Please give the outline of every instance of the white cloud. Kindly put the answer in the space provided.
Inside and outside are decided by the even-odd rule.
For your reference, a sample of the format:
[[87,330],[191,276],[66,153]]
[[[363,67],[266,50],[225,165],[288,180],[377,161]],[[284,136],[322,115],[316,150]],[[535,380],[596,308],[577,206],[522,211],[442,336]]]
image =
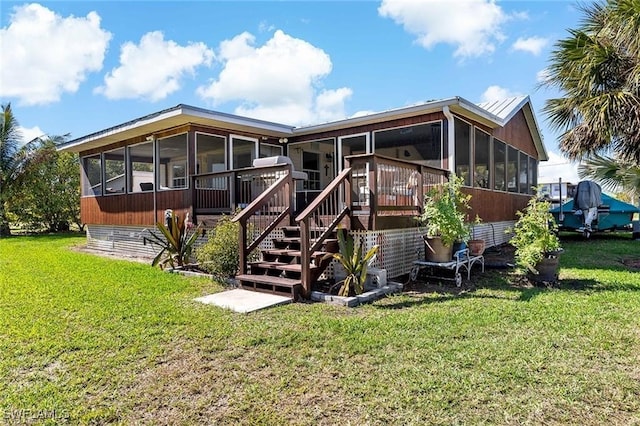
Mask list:
[[122,45],[120,56],[120,65],[105,76],[104,85],[96,88],[93,92],[104,94],[108,99],[141,98],[157,101],[162,99],[181,88],[181,79],[187,74],[194,75],[196,67],[204,64],[210,65],[214,55],[212,51],[203,43],[191,43],[186,46],[181,46],[170,40],[165,41],[163,33],[159,31],[153,31],[143,35],[138,45],[132,42],[127,42]]
[[18,129],[22,137],[22,144],[25,144],[29,142],[38,137],[46,136],[44,132],[37,126],[29,128],[19,126]]
[[0,71],[0,96],[17,98],[22,105],[45,104],[58,101],[63,93],[75,93],[90,72],[98,71],[102,68],[105,52],[112,35],[100,27],[100,16],[92,11],[85,17],[63,17],[37,3],[15,7],[8,26],[0,30],[0,56],[2,65]]
[[531,37],[527,38],[518,38],[512,46],[513,49],[530,53],[536,56],[540,55],[542,49],[548,45],[549,41],[548,39],[539,37]]
[[581,180],[578,175],[578,163],[572,162],[558,154],[552,151],[548,151],[549,160],[545,162],[540,162],[539,167],[538,183],[547,183],[558,182],[559,178],[562,178],[562,181],[576,184]]
[[536,81],[539,83],[546,83],[550,77],[550,73],[548,69],[544,68],[536,73]]
[[409,1],[403,0],[383,0],[378,12],[381,16],[391,18],[397,23],[403,25],[406,31],[416,36],[419,44],[428,49],[439,43],[445,43],[457,46],[453,56],[460,57],[477,57],[494,52],[497,43],[502,42],[505,38],[501,30],[501,25],[509,18],[502,9],[494,0],[466,0],[462,1],[440,0]]
[[511,90],[501,87],[497,85],[492,85],[485,90],[481,96],[481,102],[489,102],[501,100],[517,96],[520,96],[520,94],[516,92],[512,92]]
[[255,36],[245,32],[220,44],[218,59],[222,62],[223,68],[217,79],[204,86],[199,87],[197,92],[203,98],[211,101],[214,105],[234,101],[241,101],[241,105],[234,110],[236,114],[294,125],[309,124],[345,118],[345,101],[353,94],[350,88],[342,88],[331,90],[321,88],[321,81],[332,71],[332,64],[329,56],[322,50],[301,39],[296,39],[278,29],[264,45],[255,47]]

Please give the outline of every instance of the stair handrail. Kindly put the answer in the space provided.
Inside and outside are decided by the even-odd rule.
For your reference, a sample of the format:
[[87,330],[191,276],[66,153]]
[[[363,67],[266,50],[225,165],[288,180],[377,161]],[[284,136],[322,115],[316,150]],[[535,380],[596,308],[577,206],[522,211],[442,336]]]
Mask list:
[[[277,179],[272,185],[263,192],[247,206],[231,219],[232,222],[239,222],[239,241],[240,245],[239,256],[239,273],[244,275],[247,271],[247,260],[250,254],[288,215],[291,220],[292,208],[293,188],[293,182],[291,166],[285,168],[285,174]],[[250,244],[247,244],[247,223],[252,216],[268,204],[268,202],[286,186],[288,186],[286,201],[286,208],[270,223],[265,228]]]
[[311,284],[311,271],[310,266],[312,253],[320,248],[325,239],[333,232],[341,221],[350,211],[349,203],[345,199],[345,205],[334,217],[324,231],[316,240],[312,246],[311,241],[310,218],[329,197],[336,194],[343,187],[346,198],[350,189],[344,184],[349,182],[351,171],[351,167],[345,167],[338,175],[294,220],[300,225],[301,261],[301,279],[304,297],[308,298],[310,294]]

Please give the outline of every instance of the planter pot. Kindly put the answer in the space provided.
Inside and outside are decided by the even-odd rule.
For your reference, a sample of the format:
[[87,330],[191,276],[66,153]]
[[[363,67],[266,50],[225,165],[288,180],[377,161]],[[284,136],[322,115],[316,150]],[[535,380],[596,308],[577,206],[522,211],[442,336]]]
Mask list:
[[536,274],[530,274],[529,277],[533,282],[541,284],[546,283],[555,283],[558,281],[559,261],[559,256],[563,251],[561,250],[556,252],[546,254],[544,258],[537,264],[535,268],[538,273]]
[[480,239],[473,239],[468,241],[468,245],[470,253],[473,256],[478,256],[483,254],[485,249],[485,241]]
[[425,259],[426,261],[442,263],[451,261],[453,254],[453,245],[444,246],[440,237],[428,237],[424,236],[425,246]]

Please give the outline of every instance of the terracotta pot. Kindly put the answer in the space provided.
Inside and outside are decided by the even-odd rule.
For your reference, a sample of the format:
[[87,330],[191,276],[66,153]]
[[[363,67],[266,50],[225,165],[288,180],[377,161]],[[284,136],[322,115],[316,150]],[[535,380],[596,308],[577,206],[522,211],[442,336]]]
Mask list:
[[473,256],[478,256],[483,254],[485,249],[485,241],[480,239],[472,239],[474,240],[469,240],[467,244],[469,248],[470,254]]
[[453,245],[444,246],[440,237],[428,237],[424,236],[425,246],[425,260],[432,262],[436,262],[440,263],[452,261],[453,251]]

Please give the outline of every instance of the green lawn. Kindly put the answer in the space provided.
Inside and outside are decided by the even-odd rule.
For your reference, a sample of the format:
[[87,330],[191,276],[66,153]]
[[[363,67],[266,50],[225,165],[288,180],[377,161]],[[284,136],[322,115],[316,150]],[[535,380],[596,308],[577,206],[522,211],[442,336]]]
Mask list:
[[0,423],[141,424],[546,424],[640,424],[640,272],[627,270],[620,261],[633,255],[640,257],[640,242],[599,235],[589,242],[577,237],[565,242],[566,253],[561,259],[561,289],[541,289],[508,284],[517,277],[495,272],[487,273],[475,290],[456,295],[449,293],[398,295],[353,309],[319,304],[293,304],[244,315],[193,302],[192,298],[223,289],[210,281],[167,274],[143,264],[108,259],[71,250],[85,240],[77,236],[40,236],[0,239]]

